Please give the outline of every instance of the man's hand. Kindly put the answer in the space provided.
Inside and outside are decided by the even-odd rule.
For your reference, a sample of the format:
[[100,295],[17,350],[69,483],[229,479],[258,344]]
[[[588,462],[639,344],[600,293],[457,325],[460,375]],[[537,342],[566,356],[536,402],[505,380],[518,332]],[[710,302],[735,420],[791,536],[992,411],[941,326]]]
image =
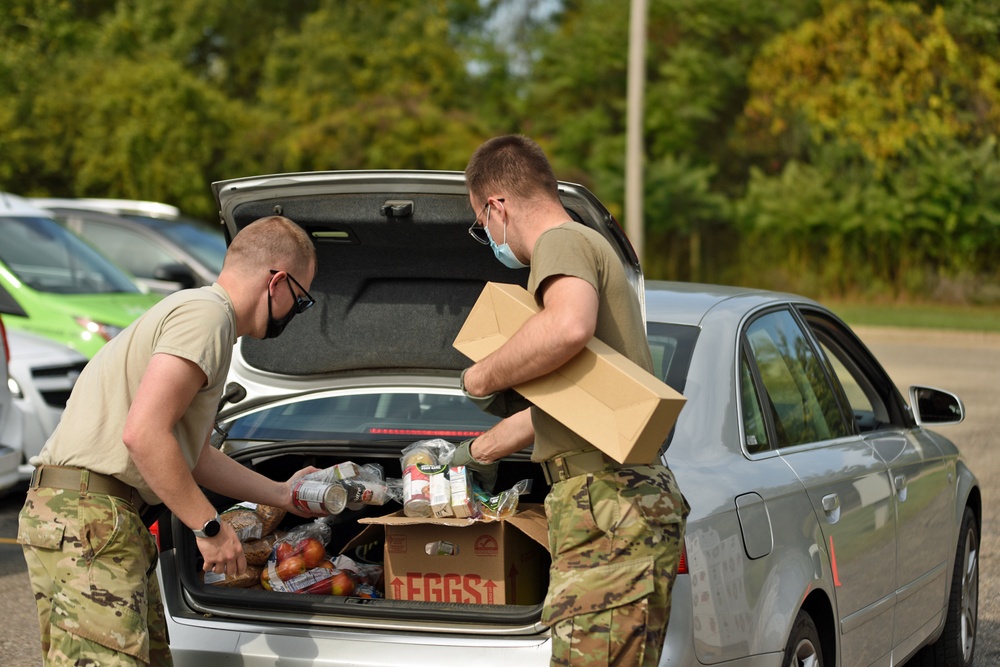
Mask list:
[[464,369],[460,381],[462,392],[467,398],[483,411],[501,418],[507,418],[533,405],[533,404],[512,388],[495,392],[486,396],[475,396],[466,391],[464,379],[468,369]]
[[293,474],[285,483],[285,501],[280,507],[296,515],[307,518],[314,518],[326,516],[326,513],[313,513],[300,509],[293,501],[293,497],[292,490],[299,479],[304,476],[322,470],[313,466],[308,466]]
[[222,521],[220,533],[212,537],[196,538],[196,543],[204,561],[203,570],[232,577],[239,576],[245,573],[247,566],[242,545],[232,526],[228,522]]
[[471,446],[476,438],[471,438],[460,443],[453,454],[449,466],[464,466],[473,472],[480,483],[482,489],[492,494],[497,478],[498,463],[483,463],[476,460],[471,453]]

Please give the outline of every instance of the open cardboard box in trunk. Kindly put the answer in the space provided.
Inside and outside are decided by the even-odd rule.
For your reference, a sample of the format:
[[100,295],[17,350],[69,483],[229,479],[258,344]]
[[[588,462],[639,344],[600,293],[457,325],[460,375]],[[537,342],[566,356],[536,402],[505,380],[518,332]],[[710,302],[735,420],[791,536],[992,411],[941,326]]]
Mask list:
[[384,529],[384,578],[386,599],[414,600],[453,603],[534,605],[543,601],[547,588],[549,565],[547,527],[544,511],[540,505],[522,505],[517,513],[501,521],[476,521],[471,519],[407,517],[401,511],[385,516],[359,519],[359,523],[369,525],[354,542],[363,542],[370,537],[364,534],[371,530]]
[[[648,464],[655,460],[686,400],[683,396],[627,358],[596,338],[591,340],[583,351],[558,370],[515,387],[524,397],[618,462],[625,464]],[[539,309],[530,293],[518,285],[488,282],[453,343],[454,347],[474,361],[480,361],[504,344]]]

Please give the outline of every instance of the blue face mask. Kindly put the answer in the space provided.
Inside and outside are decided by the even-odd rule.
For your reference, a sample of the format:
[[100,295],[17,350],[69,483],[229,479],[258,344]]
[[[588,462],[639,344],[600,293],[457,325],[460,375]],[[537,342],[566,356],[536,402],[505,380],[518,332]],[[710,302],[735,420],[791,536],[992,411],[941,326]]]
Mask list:
[[520,262],[506,242],[506,225],[504,225],[504,242],[499,245],[495,243],[489,231],[488,224],[488,216],[485,228],[487,237],[496,258],[503,264],[509,268],[516,269],[526,268],[529,266]]

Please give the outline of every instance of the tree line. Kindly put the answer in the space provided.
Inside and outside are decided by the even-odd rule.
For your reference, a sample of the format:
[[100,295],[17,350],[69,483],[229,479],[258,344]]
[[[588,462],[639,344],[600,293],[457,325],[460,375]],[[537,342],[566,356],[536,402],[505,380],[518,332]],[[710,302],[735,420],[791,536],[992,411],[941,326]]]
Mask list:
[[[626,0],[143,0],[9,0],[0,16],[0,190],[26,195],[113,197],[161,200],[207,220],[215,216],[208,186],[213,180],[254,174],[331,169],[463,169],[472,149],[489,136],[517,131],[536,138],[551,155],[558,177],[587,185],[623,223],[628,12]],[[798,291],[811,295],[1000,303],[1000,0],[896,1],[876,0],[649,0],[644,136],[644,263],[648,277],[733,283]]]

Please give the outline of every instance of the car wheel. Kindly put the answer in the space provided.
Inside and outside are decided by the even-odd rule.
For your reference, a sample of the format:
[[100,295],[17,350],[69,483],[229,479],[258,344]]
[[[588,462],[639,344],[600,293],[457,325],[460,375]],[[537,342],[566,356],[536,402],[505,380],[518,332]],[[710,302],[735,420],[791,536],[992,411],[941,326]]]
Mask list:
[[800,611],[794,622],[790,636],[784,652],[783,667],[822,667],[823,663],[822,648],[817,628],[810,615],[804,611]]
[[924,648],[916,657],[914,664],[920,667],[971,667],[973,662],[978,618],[979,544],[977,525],[973,511],[967,507],[964,513],[959,537],[945,626],[942,634],[935,643]]

